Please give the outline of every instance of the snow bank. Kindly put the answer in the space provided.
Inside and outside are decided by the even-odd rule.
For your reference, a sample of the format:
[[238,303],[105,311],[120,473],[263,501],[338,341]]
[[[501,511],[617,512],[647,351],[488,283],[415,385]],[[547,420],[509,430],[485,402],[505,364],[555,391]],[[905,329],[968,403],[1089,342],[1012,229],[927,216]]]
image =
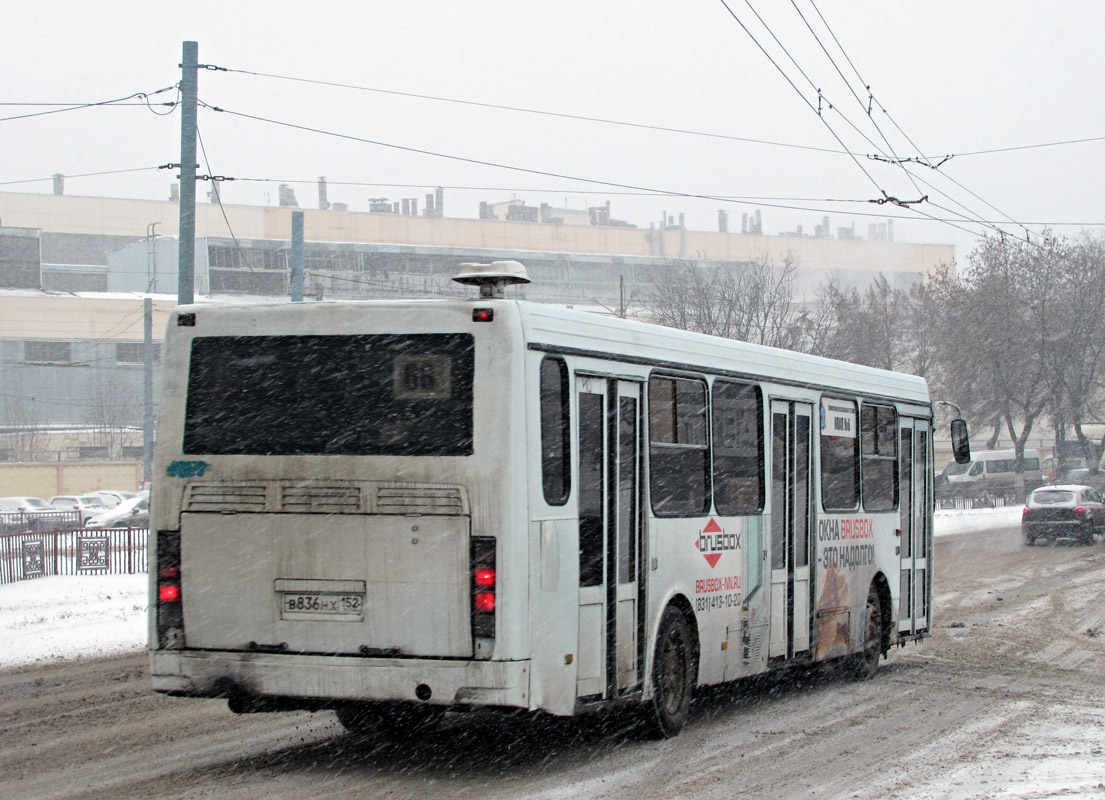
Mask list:
[[934,534],[938,536],[965,532],[974,529],[983,529],[1013,525],[1019,525],[1022,516],[1023,506],[1016,505],[1008,507],[985,509],[959,510],[936,510],[934,517]]

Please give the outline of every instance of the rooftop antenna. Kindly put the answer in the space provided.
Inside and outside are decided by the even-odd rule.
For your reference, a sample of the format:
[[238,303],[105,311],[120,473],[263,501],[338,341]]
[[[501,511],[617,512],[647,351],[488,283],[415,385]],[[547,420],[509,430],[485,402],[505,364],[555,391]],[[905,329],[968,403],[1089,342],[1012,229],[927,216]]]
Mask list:
[[478,286],[480,290],[479,299],[505,298],[505,288],[510,285],[531,283],[524,266],[519,262],[511,260],[504,260],[485,263],[464,262],[460,264],[452,280],[461,284]]

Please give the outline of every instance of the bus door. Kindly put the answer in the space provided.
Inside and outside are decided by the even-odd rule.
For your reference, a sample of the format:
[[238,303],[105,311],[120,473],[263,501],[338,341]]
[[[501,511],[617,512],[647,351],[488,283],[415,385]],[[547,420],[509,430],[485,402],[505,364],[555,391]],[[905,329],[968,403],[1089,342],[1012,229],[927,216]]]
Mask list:
[[771,587],[769,657],[789,659],[810,649],[811,603],[810,551],[811,547],[811,440],[812,404],[782,400],[773,400],[771,404],[772,433],[771,482]]
[[901,559],[898,619],[898,633],[906,636],[928,630],[931,600],[929,562],[932,537],[929,503],[931,466],[929,448],[930,424],[928,420],[902,417],[900,427],[899,469],[900,515],[900,542],[899,547]]
[[579,633],[577,675],[577,698],[586,703],[633,692],[641,687],[643,675],[643,605],[641,478],[641,385],[635,382],[577,375],[578,418],[579,554]]

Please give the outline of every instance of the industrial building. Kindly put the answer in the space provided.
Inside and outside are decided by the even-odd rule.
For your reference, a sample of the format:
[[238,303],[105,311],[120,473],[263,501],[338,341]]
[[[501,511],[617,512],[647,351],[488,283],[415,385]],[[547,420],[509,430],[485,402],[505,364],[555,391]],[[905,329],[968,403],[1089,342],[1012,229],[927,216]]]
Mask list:
[[[527,299],[608,309],[612,313],[641,313],[658,278],[685,265],[731,270],[758,260],[796,263],[798,299],[811,298],[817,287],[832,278],[844,287],[865,287],[878,273],[886,276],[893,288],[906,289],[955,256],[953,245],[895,243],[890,227],[871,227],[865,240],[850,226],[833,232],[827,217],[807,236],[800,229],[783,235],[764,236],[759,212],[742,215],[740,231],[730,231],[727,211],[719,212],[717,230],[690,231],[677,212],[640,225],[611,218],[610,203],[582,210],[527,205],[519,200],[480,203],[479,218],[446,217],[443,190],[427,195],[420,213],[418,201],[372,198],[363,212],[326,200],[325,182],[319,182],[319,209],[304,209],[306,296],[310,299],[453,295],[465,292],[450,281],[458,262],[515,259],[525,264],[534,283],[516,291]],[[104,427],[137,430],[142,421],[143,297],[154,296],[153,336],[159,340],[176,295],[179,206],[173,197],[164,201],[0,192],[0,460],[134,457],[142,437],[106,435]],[[196,302],[219,302],[286,298],[289,292],[291,219],[298,206],[292,190],[282,186],[277,207],[205,203],[196,205]],[[45,433],[60,430],[75,432],[63,440]]]

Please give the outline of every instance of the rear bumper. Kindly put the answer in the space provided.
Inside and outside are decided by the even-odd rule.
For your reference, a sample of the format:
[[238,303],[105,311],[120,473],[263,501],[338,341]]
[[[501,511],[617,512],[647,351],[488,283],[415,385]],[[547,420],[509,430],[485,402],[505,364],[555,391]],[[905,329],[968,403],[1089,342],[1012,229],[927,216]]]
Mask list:
[[206,697],[226,695],[229,687],[255,698],[300,698],[330,701],[400,701],[423,702],[416,697],[416,688],[423,684],[432,690],[428,704],[450,706],[496,706],[529,709],[529,661],[510,662],[346,657],[203,651],[150,651],[150,671],[155,692]]
[[1086,530],[1086,523],[1082,520],[1056,520],[1052,521],[1029,522],[1022,524],[1022,531],[1026,536],[1059,538],[1068,537],[1082,537]]

